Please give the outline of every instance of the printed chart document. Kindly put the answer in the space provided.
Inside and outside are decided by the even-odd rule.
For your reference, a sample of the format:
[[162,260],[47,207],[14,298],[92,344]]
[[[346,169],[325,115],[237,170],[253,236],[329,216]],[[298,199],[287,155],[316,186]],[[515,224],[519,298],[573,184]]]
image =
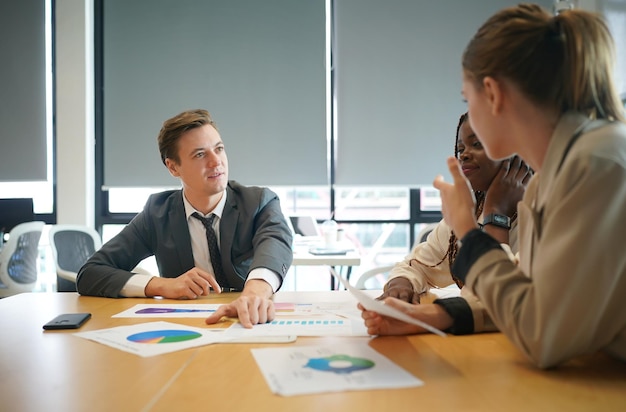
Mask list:
[[122,326],[105,329],[75,333],[74,335],[110,346],[128,352],[144,357],[148,357],[176,351],[216,343],[232,340],[224,334],[223,329],[203,329],[175,323],[160,321],[162,322],[150,322],[141,324]]
[[279,336],[283,335],[310,336],[369,336],[355,301],[341,302],[292,303],[284,302],[275,303],[276,311],[276,316],[274,320],[268,323],[255,325],[252,329],[246,329],[238,322],[233,324],[225,333],[230,336],[243,338],[255,336]]
[[343,301],[339,302],[319,302],[301,303],[275,302],[274,304],[277,317],[281,318],[302,317],[318,317],[322,316],[349,319],[361,320],[361,314],[354,301]]
[[[132,307],[114,315],[111,317],[118,318],[206,318],[215,312],[222,304],[191,304],[187,303],[173,304],[166,304],[152,303],[150,304],[137,304]],[[324,303],[304,303],[274,302],[276,316],[287,316],[292,317],[333,315],[347,317],[360,318],[360,313],[354,304]]]
[[284,396],[354,390],[392,389],[422,386],[424,383],[364,343],[327,346],[306,346],[263,348],[251,349],[254,358],[272,392]]
[[222,304],[138,304],[128,309],[112,316],[113,318],[132,318],[136,317],[151,318],[206,318],[213,314]]
[[[271,323],[256,325],[251,329],[246,329],[237,322],[229,322],[228,336],[232,339],[237,338],[247,342],[256,342],[255,337],[263,338],[285,336],[368,336],[363,322],[355,302],[328,302],[306,303],[277,302],[275,305],[276,317]],[[206,318],[221,306],[220,304],[139,304],[112,316],[118,318]]]
[[362,320],[351,319],[339,317],[329,317],[279,318],[278,317],[271,322],[264,324],[256,324],[253,328],[249,329],[244,328],[240,323],[235,323],[223,332],[228,336],[235,338],[243,338],[257,336],[279,336],[292,334],[298,336],[369,336]]

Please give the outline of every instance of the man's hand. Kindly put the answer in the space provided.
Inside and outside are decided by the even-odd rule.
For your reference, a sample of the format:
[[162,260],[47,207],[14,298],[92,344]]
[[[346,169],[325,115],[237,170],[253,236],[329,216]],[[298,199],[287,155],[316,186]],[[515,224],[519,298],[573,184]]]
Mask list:
[[[416,305],[393,298],[385,298],[384,303],[412,317],[428,324],[438,329],[443,330],[450,328],[453,324],[453,319],[440,305],[434,304],[422,304]],[[366,310],[361,304],[358,304],[359,309],[362,310],[362,316],[369,335],[404,335],[428,332],[426,330],[418,326],[399,320],[381,315],[375,312]]]
[[229,304],[221,305],[216,312],[204,321],[208,324],[213,324],[219,322],[222,317],[238,317],[241,324],[246,328],[251,328],[255,324],[266,323],[272,321],[275,316],[274,302],[270,299],[273,294],[271,286],[263,280],[259,279],[251,279],[246,282],[244,289],[239,297]]
[[377,298],[377,300],[381,300],[387,297],[393,297],[409,303],[418,304],[420,303],[420,299],[419,294],[415,293],[415,292],[411,283],[407,278],[401,276],[389,280],[382,295]]
[[209,294],[211,287],[217,293],[221,293],[221,289],[214,276],[196,267],[195,267],[185,273],[175,278],[153,277],[148,283],[145,288],[145,293],[147,297],[160,296],[171,299],[196,299],[200,296],[205,296]]

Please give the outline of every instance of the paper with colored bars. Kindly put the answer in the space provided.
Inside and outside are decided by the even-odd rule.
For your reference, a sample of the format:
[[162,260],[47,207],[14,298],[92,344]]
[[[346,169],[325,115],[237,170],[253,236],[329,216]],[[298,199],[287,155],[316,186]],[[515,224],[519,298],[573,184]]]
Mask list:
[[132,307],[112,316],[115,318],[131,318],[135,317],[152,318],[205,318],[213,314],[222,304],[137,304]]
[[446,338],[446,334],[440,330],[420,320],[413,318],[398,310],[386,305],[381,301],[376,300],[372,298],[358,289],[354,288],[349,282],[336,273],[332,266],[330,269],[332,275],[351,292],[352,295],[356,297],[360,304],[368,310],[412,324],[419,326],[433,333]]

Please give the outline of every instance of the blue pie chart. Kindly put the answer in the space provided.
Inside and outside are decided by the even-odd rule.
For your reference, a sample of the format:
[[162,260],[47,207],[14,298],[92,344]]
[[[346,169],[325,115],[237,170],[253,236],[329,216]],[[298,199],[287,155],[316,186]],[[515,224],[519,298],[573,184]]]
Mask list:
[[352,357],[353,356],[338,354],[340,355],[333,355],[329,357],[319,358],[311,358],[305,366],[319,371],[328,372],[332,372],[340,374],[347,374],[358,371],[369,369],[375,366],[374,362],[368,359]]
[[182,330],[158,330],[156,331],[150,331],[138,333],[128,336],[127,339],[132,342],[150,344],[160,344],[180,342],[186,341],[198,338],[202,336],[202,334],[194,331]]

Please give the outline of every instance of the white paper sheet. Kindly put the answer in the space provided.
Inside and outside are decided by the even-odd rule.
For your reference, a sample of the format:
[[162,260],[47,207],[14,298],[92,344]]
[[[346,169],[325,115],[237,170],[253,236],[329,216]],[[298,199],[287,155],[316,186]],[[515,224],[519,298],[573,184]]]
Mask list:
[[118,318],[133,318],[137,317],[150,318],[206,318],[213,314],[222,304],[138,304],[130,308],[111,317]]
[[376,300],[359,290],[350,285],[348,281],[339,276],[332,268],[330,268],[331,274],[353,294],[361,304],[364,307],[368,310],[412,324],[419,326],[435,334],[446,337],[445,333],[420,320],[413,318],[400,311],[386,305],[381,301]]
[[356,306],[355,301],[334,302],[297,303],[277,302],[274,303],[277,318],[299,317],[337,316],[345,318],[361,319],[360,312]]
[[460,289],[455,283],[443,288],[430,288],[428,292],[434,295],[439,299],[449,298],[454,297],[460,297]]
[[97,342],[131,353],[144,357],[148,357],[176,351],[221,342],[226,342],[232,339],[225,334],[223,329],[203,329],[180,324],[160,321],[162,322],[151,322],[133,325],[122,326],[105,329],[74,333],[74,335]]
[[234,338],[241,338],[257,336],[276,336],[292,334],[298,336],[369,336],[362,320],[363,319],[353,319],[334,316],[322,317],[295,318],[291,317],[283,318],[278,317],[269,323],[255,325],[250,329],[244,328],[240,323],[236,323],[225,330],[225,334]]
[[[206,318],[215,312],[222,304],[186,304],[137,304],[132,307],[114,315],[111,317],[118,318]],[[360,319],[360,313],[354,304],[350,302],[328,302],[306,303],[275,302],[274,304],[277,317],[315,316],[324,316],[333,315],[343,317],[350,317]]]
[[264,377],[272,392],[284,396],[353,390],[363,390],[401,388],[421,386],[423,382],[368,346],[366,342],[328,346],[305,346],[250,349]]

